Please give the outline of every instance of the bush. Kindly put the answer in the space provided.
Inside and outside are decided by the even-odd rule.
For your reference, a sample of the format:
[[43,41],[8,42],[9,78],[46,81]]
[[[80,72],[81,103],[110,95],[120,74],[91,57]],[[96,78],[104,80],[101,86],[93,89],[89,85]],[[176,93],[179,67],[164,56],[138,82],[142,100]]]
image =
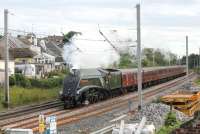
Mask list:
[[69,70],[68,69],[65,69],[61,70],[55,70],[50,72],[45,75],[49,78],[56,76],[64,76],[68,74],[69,74]]
[[172,126],[176,125],[178,121],[176,119],[176,113],[170,112],[169,112],[166,117],[165,121],[165,125],[168,126]]
[[55,78],[41,79],[30,79],[31,84],[33,87],[44,88],[49,88],[61,86],[63,82],[63,77],[57,77],[59,78]]
[[15,74],[15,77],[16,85],[24,87],[26,87],[30,88],[31,86],[30,80],[23,75],[21,74]]
[[16,83],[15,76],[13,75],[12,74],[9,78],[9,84],[10,86],[14,86]]
[[21,84],[22,87],[30,88],[31,87],[31,83],[29,79],[25,78],[23,82]]
[[165,125],[160,128],[156,133],[157,134],[169,134],[173,133],[173,130],[180,127],[181,123],[180,121],[176,120],[176,114],[172,112],[169,112],[166,117],[165,120]]
[[180,121],[176,120],[176,114],[177,113],[169,112],[166,117],[165,120],[165,125],[160,128],[156,133],[157,134],[169,134],[173,133],[173,130],[180,127],[181,123]]
[[66,75],[68,75],[70,73],[69,70],[70,69],[62,69],[61,72],[62,73]]
[[54,77],[46,79],[40,79],[26,78],[24,75],[20,74],[15,74],[15,75],[10,77],[10,85],[13,86],[15,85],[20,86],[26,88],[34,87],[41,88],[49,88],[58,87],[62,85],[64,76]]
[[19,73],[15,74],[16,84],[17,85],[21,85],[21,84],[25,79],[25,77],[21,74],[17,74]]

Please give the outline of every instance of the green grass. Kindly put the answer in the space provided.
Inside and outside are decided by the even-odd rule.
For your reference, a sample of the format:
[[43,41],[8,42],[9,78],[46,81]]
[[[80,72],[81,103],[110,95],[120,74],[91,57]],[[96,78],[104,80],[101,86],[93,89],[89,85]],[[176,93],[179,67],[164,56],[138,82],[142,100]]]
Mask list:
[[[48,100],[52,100],[57,98],[58,96],[59,90],[62,88],[58,87],[48,89],[34,88],[25,88],[17,86],[13,86],[11,87],[10,88],[10,106],[13,107],[21,106],[33,103],[36,103]],[[2,104],[4,101],[4,94],[2,88],[0,88],[0,110],[3,110],[3,106]]]
[[199,77],[196,81],[195,79],[195,83],[198,85],[200,85],[200,79]]
[[0,87],[0,111],[5,109],[2,102],[3,102],[4,98],[3,93],[4,95],[3,88]]
[[182,123],[176,119],[176,113],[172,112],[170,112],[166,115],[165,120],[165,124],[164,122],[165,125],[160,128],[159,131],[156,132],[156,134],[170,134],[174,129],[179,128]]
[[176,125],[172,126],[164,126],[159,129],[156,133],[157,134],[169,134],[175,129],[180,127],[181,123],[182,122],[178,122]]

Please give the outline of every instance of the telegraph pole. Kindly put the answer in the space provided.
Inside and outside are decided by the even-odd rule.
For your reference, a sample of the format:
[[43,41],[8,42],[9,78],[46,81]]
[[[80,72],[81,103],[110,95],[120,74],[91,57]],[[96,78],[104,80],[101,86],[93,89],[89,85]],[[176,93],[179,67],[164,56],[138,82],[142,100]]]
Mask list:
[[138,68],[137,76],[138,92],[139,100],[138,109],[141,110],[142,104],[142,74],[141,59],[141,33],[140,29],[141,31],[140,26],[140,4],[138,4],[136,5],[137,15],[137,52]]
[[186,36],[186,67],[187,71],[186,69],[187,75],[187,80],[188,78],[189,72],[188,59],[188,36]]
[[9,57],[9,53],[8,38],[8,11],[6,8],[4,11],[4,30],[5,46],[5,51],[4,49],[5,55],[5,80],[4,84],[5,88],[5,102],[8,107],[9,105],[9,96],[10,98],[9,93],[9,73],[8,75],[9,71],[8,73],[9,69],[8,70],[9,66],[8,68]]

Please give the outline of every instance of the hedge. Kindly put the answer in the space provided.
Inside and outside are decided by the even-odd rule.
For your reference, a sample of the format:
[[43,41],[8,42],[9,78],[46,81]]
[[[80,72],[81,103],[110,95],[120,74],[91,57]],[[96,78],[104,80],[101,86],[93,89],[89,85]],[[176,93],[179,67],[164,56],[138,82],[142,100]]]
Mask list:
[[59,78],[55,78],[41,79],[30,79],[30,82],[33,87],[44,88],[48,88],[61,86],[63,82],[63,78],[61,77],[57,77]]
[[9,78],[9,82],[10,86],[14,86],[16,84],[16,80],[14,75],[11,75]]
[[16,85],[24,87],[26,87],[30,88],[31,86],[30,80],[25,77],[24,75],[20,74],[15,74],[15,81]]
[[69,70],[68,69],[64,69],[62,70],[55,70],[50,72],[45,75],[46,76],[49,78],[51,78],[55,76],[59,76],[62,77],[69,74]]
[[11,76],[10,77],[10,85],[13,86],[15,85],[20,86],[26,88],[34,87],[41,88],[51,88],[55,87],[62,86],[63,81],[63,77],[60,76],[60,77],[53,78],[41,79],[26,78],[24,75],[20,74],[16,74]]

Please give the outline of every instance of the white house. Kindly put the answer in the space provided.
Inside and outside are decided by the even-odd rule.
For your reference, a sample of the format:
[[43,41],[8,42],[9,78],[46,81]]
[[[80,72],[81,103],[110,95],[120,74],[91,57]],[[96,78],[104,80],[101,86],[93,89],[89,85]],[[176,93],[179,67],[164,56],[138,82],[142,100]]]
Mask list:
[[55,63],[55,57],[46,53],[42,53],[33,57],[35,59],[35,63],[45,64],[54,63]]
[[[4,83],[5,75],[4,77],[5,71],[5,61],[4,60],[0,60],[0,84],[3,84]],[[15,69],[13,68],[15,68],[15,64],[14,61],[9,61],[8,65],[9,71],[9,76],[15,73]]]
[[15,65],[15,69],[20,70],[18,71],[22,71],[20,72],[26,76],[31,77],[32,77],[36,75],[36,66],[33,64],[17,64],[19,65]]

